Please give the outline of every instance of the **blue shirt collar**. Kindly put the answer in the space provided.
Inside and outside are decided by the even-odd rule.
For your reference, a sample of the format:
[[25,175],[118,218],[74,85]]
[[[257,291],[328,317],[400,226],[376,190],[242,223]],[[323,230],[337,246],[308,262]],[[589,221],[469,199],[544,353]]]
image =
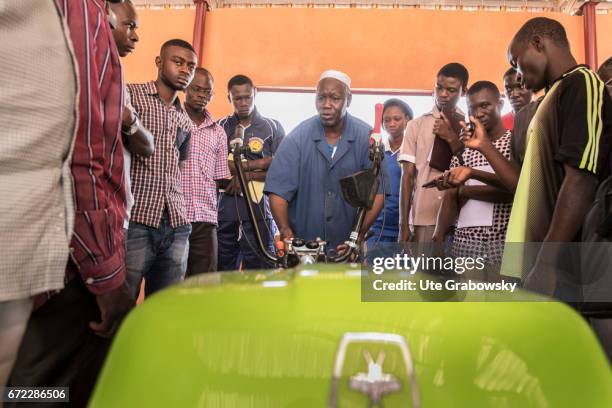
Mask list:
[[[342,139],[349,141],[355,141],[355,135],[353,131],[353,126],[354,118],[346,112],[344,119],[344,128],[342,132]],[[319,132],[313,132],[311,136],[312,136],[313,141],[319,141],[325,139],[325,130],[319,116],[316,116],[316,121],[319,128]]]
[[[252,115],[251,122],[251,126],[256,123],[260,121],[262,117],[261,116],[256,107],[255,106]],[[233,113],[230,117],[233,123],[237,124],[240,123],[240,119],[238,117],[237,113]]]

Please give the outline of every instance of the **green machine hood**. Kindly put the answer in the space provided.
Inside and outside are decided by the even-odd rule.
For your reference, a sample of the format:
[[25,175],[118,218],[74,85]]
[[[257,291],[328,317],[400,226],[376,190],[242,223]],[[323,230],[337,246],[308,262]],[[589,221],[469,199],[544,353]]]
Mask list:
[[349,265],[311,266],[288,271],[211,274],[194,278],[149,298],[128,316],[116,337],[91,401],[90,407],[369,407],[535,407],[612,407],[612,379],[609,366],[601,348],[585,321],[567,306],[553,302],[421,302],[361,302],[360,270],[347,270]]

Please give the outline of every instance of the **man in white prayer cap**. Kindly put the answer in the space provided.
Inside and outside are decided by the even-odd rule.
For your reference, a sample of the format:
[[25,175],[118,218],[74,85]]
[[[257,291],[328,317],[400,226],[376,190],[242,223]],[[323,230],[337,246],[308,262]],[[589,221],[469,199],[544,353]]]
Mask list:
[[[351,100],[351,80],[345,73],[335,70],[327,70],[320,76],[317,86],[315,103],[318,115],[306,120],[296,127],[282,142],[268,171],[264,191],[269,195],[271,210],[283,240],[294,237],[309,240],[319,237],[328,242],[328,255],[333,256],[340,250],[339,246],[348,239],[357,211],[345,201],[341,192],[340,179],[354,173],[371,167],[368,151],[371,126],[347,113]],[[380,177],[374,207],[367,213],[361,231],[361,240],[376,218],[383,205],[382,191],[390,191],[387,177]],[[383,189],[381,179],[388,185]],[[386,170],[382,167],[381,174]]]

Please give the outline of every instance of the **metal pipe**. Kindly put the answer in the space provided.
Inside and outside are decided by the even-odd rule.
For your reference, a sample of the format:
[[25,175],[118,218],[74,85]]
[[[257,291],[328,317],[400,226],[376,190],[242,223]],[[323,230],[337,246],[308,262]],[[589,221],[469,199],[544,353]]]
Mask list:
[[[349,240],[349,241],[344,242],[349,246],[343,254],[332,259],[332,262],[340,263],[348,261],[352,254],[358,254],[358,246],[357,241],[368,209],[364,207],[360,207],[357,211],[356,220],[353,225]],[[384,148],[381,146],[374,145],[370,147],[371,151],[372,166],[371,169],[376,181],[380,172],[381,164],[384,157]],[[375,180],[374,188],[378,185]],[[375,190],[371,193],[375,195]]]
[[585,2],[582,7],[584,24],[585,56],[585,62],[591,69],[596,70],[598,66],[597,55],[597,43],[596,20],[596,8],[599,2],[593,1]]
[[259,248],[266,259],[276,264],[281,264],[280,259],[270,253],[267,249],[262,239],[262,235],[259,227],[249,192],[248,188],[249,188],[248,184],[246,180],[242,165],[242,155],[243,149],[248,149],[248,146],[244,147],[236,147],[233,151],[233,159],[240,186],[242,191],[249,218],[253,227]]
[[202,66],[203,48],[203,44],[205,29],[205,21],[206,15],[208,8],[208,2],[205,0],[192,0],[196,6],[196,14],[194,23],[193,40],[193,46],[196,51],[197,56],[198,60],[198,66]]

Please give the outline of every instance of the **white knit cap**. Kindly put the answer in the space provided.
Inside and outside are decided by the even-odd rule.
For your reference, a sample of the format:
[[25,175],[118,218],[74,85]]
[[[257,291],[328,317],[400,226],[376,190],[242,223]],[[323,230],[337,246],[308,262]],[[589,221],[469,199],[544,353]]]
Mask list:
[[338,80],[343,83],[349,88],[350,88],[351,84],[351,80],[349,76],[346,74],[340,71],[336,70],[326,70],[326,71],[322,73],[319,79],[319,82],[326,78],[332,78]]

